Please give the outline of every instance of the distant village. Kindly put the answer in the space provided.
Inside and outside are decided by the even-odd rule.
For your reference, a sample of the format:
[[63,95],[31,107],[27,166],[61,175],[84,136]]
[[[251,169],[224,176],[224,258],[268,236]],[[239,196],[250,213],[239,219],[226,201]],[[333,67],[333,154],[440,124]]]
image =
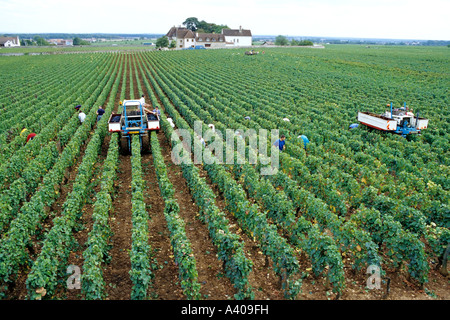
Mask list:
[[[36,45],[34,39],[29,37],[19,39],[19,35],[15,37],[0,37],[0,47],[17,47],[31,45]],[[72,38],[71,39],[53,38],[48,39],[43,39],[48,45],[63,46],[73,46],[74,42]],[[90,43],[103,42],[109,41],[108,39],[104,38],[105,39],[99,38],[92,37],[88,38],[84,38],[80,39],[80,40]]]

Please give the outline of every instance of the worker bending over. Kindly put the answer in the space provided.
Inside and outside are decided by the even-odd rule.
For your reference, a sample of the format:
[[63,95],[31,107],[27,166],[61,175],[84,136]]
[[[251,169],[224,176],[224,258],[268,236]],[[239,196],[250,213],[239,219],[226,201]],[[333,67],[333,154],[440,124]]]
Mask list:
[[34,133],[30,133],[27,137],[26,143],[27,143],[32,140],[36,137],[36,134]]
[[304,135],[300,135],[296,138],[301,139],[302,139],[304,146],[304,148],[306,151],[306,147],[309,142],[310,142],[308,138]]
[[83,123],[85,121],[86,115],[82,110],[79,110],[79,114],[78,116],[80,123]]

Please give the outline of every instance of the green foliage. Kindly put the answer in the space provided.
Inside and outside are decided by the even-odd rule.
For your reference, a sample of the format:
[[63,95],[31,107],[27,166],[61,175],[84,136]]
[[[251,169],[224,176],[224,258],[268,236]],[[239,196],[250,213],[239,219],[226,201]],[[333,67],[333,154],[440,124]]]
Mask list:
[[353,215],[351,219],[371,234],[374,240],[382,246],[386,246],[387,254],[391,259],[394,267],[399,267],[403,260],[409,261],[408,273],[421,284],[423,284],[428,281],[429,266],[427,262],[427,258],[425,254],[424,245],[413,233],[403,230],[399,222],[395,221],[393,217],[388,215],[382,216],[378,210],[361,207],[358,211],[358,213]]
[[313,46],[313,42],[309,40],[303,40],[299,41],[299,40],[292,39],[290,43],[291,46]]
[[89,45],[92,44],[88,41],[80,39],[82,38],[76,37],[74,38],[73,39],[73,44],[74,46],[79,45]]
[[152,272],[150,259],[151,255],[151,248],[148,242],[149,237],[148,222],[149,216],[145,208],[144,196],[143,194],[144,182],[142,178],[141,149],[139,136],[134,136],[132,140],[132,154],[131,159],[132,177],[131,184],[132,198],[131,202],[132,206],[132,242],[130,254],[131,268],[129,272],[133,286],[131,296],[131,300],[142,300],[147,298],[147,291],[151,281],[154,276]]
[[[439,257],[446,240],[443,232],[434,233],[427,227],[430,222],[439,224],[441,229],[448,221],[448,190],[444,189],[446,182],[441,177],[447,174],[444,145],[436,135],[444,137],[446,132],[439,117],[433,117],[433,123],[443,129],[435,132],[426,130],[426,141],[401,141],[395,136],[385,136],[364,130],[351,131],[346,129],[360,104],[352,104],[347,95],[358,101],[357,90],[365,93],[374,107],[380,99],[378,90],[371,90],[372,76],[363,75],[362,70],[368,70],[369,62],[341,48],[332,52],[307,53],[303,56],[280,49],[272,49],[261,67],[251,63],[244,65],[238,61],[228,63],[245,70],[246,77],[229,75],[227,79],[219,73],[207,81],[201,76],[207,69],[184,70],[176,59],[156,61],[149,64],[149,74],[156,79],[156,84],[172,102],[181,115],[170,113],[179,128],[189,128],[195,120],[201,119],[206,123],[214,123],[217,129],[278,128],[288,135],[286,152],[282,153],[281,168],[295,187],[300,187],[301,197],[295,192],[288,194],[308,220],[320,222],[321,228],[329,228],[336,240],[344,245],[346,257],[352,257],[352,267],[359,270],[366,265],[382,263],[381,255],[388,255],[383,244],[356,220],[346,222],[341,218],[358,209],[361,204],[377,210],[388,219],[397,223],[389,225],[398,227],[402,236],[409,241],[425,236],[434,244],[432,251],[420,248],[420,242],[415,241],[415,253],[403,251],[400,241],[393,251],[399,255],[398,266],[405,262],[409,264],[408,272],[421,284],[426,283],[426,256]],[[333,76],[328,63],[316,62],[317,57],[331,61],[336,68],[342,63],[341,68],[358,74],[357,87],[345,76],[346,85],[341,87],[339,93],[327,84]],[[408,53],[398,49],[388,64],[400,63],[406,71],[415,67],[399,58]],[[297,138],[299,127],[311,140],[307,154]],[[205,54],[203,67],[226,56],[215,52],[214,57]],[[279,71],[258,79],[257,73],[269,65]],[[248,184],[249,197],[257,198],[258,193],[253,191],[254,179],[241,180]],[[388,52],[376,54],[376,64],[381,66]],[[442,91],[439,76],[431,80],[437,84],[431,90]],[[299,221],[297,234],[301,235],[307,224]],[[182,60],[185,65],[195,66],[195,58]],[[366,197],[364,192],[371,189],[375,191],[375,197]],[[275,88],[272,76],[276,76],[282,89]],[[433,68],[433,72],[439,73],[441,58]],[[376,79],[384,89],[385,80],[377,75]],[[293,80],[299,77],[308,82],[299,84]],[[170,103],[162,99],[167,110],[171,113]],[[442,99],[445,95],[438,94],[437,99],[442,107]],[[250,114],[252,121],[245,121],[243,116]],[[394,244],[394,237],[390,234],[389,243]],[[434,114],[434,109],[428,108],[426,113]],[[221,93],[217,94],[216,86],[221,86]],[[290,122],[281,121],[288,115]],[[340,54],[332,59],[330,54]],[[166,66],[163,72],[159,65]],[[408,76],[415,76],[409,70]],[[386,74],[391,71],[383,69]],[[334,93],[329,94],[324,89]]]
[[[214,193],[207,184],[204,178],[200,178],[199,169],[191,164],[187,164],[186,158],[181,165],[183,175],[187,181],[195,202],[200,207],[200,219],[207,224],[212,241],[218,247],[218,258],[223,261],[226,274],[230,279],[238,291],[235,296],[236,299],[254,299],[254,294],[248,280],[248,276],[252,269],[252,262],[245,255],[243,244],[239,239],[238,235],[231,233],[229,226],[230,222],[215,204],[215,197]],[[162,126],[167,138],[171,138],[173,146],[181,144],[179,137],[173,135],[174,131],[167,121],[165,115],[162,115]],[[185,153],[186,157],[189,154]]]
[[[26,280],[28,292],[30,299],[41,299],[41,296],[37,290],[40,288],[45,288],[51,297],[58,283],[57,279],[59,272],[63,271],[74,243],[73,233],[72,231],[81,215],[82,209],[87,198],[89,189],[90,181],[93,174],[93,169],[104,137],[101,132],[103,128],[99,127],[96,133],[91,139],[86,150],[71,192],[65,202],[61,216],[53,219],[53,226],[45,238],[42,249],[31,270]],[[109,109],[109,113],[113,110]]]
[[35,45],[35,42],[31,41],[33,40],[27,39],[20,39],[20,42],[21,46],[30,46]]
[[110,246],[110,240],[112,232],[109,226],[109,214],[112,210],[112,197],[114,181],[117,173],[118,163],[118,150],[119,150],[117,133],[112,133],[108,154],[103,166],[103,172],[101,180],[101,191],[97,193],[92,216],[94,221],[93,226],[86,243],[86,249],[83,253],[84,260],[83,271],[81,278],[82,290],[87,300],[96,299],[104,299],[106,295],[105,283],[101,266],[104,262],[108,260],[108,250]]
[[[301,281],[298,276],[299,268],[294,251],[283,237],[280,237],[275,226],[268,223],[267,218],[260,210],[257,205],[253,205],[246,199],[245,192],[222,166],[213,164],[209,165],[204,166],[212,181],[217,184],[227,200],[227,209],[235,215],[244,229],[253,237],[259,241],[262,251],[271,258],[274,263],[274,270],[283,279],[285,296],[288,298],[294,298],[300,290]],[[168,105],[166,109],[174,119],[178,127],[184,127],[189,128],[189,125],[182,120],[173,108]],[[187,118],[192,120],[192,125],[196,118],[194,115],[188,116],[187,113],[192,112],[181,105],[177,105],[186,113],[182,114]],[[195,143],[201,143],[195,137],[194,133],[191,131],[192,138]],[[204,157],[213,157],[206,148]],[[169,94],[171,88],[165,87],[166,92]],[[206,163],[213,163],[216,161],[205,160]]]
[[[11,222],[8,230],[3,236],[0,242],[0,275],[3,283],[9,282],[13,276],[17,274],[21,265],[27,265],[29,261],[29,253],[28,248],[31,243],[31,237],[37,234],[42,228],[41,223],[49,215],[48,208],[59,196],[59,185],[63,178],[67,168],[73,165],[82,145],[87,141],[96,120],[95,108],[89,113],[83,125],[77,124],[75,132],[50,170],[46,171],[35,193],[28,202],[24,203],[17,215]],[[72,191],[64,203],[62,215],[53,221],[53,226],[45,240],[41,252],[37,258],[27,279],[27,285],[30,298],[41,298],[40,294],[36,293],[37,288],[45,287],[50,297],[56,288],[58,274],[64,269],[68,253],[73,243],[72,231],[86,197],[92,171],[99,149],[107,130],[106,117],[99,124],[87,147]],[[106,73],[104,69],[99,76],[102,80],[97,82],[98,89],[93,90],[92,94],[88,100],[90,104],[99,104],[105,101],[113,84],[118,65],[114,63],[105,65],[113,77],[105,77]],[[106,115],[111,112],[113,108],[106,108]],[[39,141],[37,137],[32,142]]]
[[284,36],[282,35],[278,35],[275,39],[275,45],[281,46],[285,46],[289,44],[289,43],[288,39]]
[[[255,240],[281,280],[286,298],[295,298],[301,287],[298,251],[306,255],[315,275],[325,277],[337,295],[344,289],[343,264],[349,265],[358,272],[373,264],[407,273],[420,285],[427,283],[430,269],[428,261],[442,262],[449,240],[449,164],[446,59],[445,48],[408,48],[380,47],[370,52],[360,47],[331,46],[325,50],[305,50],[270,48],[257,60],[243,62],[224,50],[202,52],[202,64],[197,57],[174,51],[170,56],[148,52],[135,54],[139,59],[120,76],[116,68],[125,55],[109,54],[27,57],[1,58],[0,127],[0,273],[2,289],[24,270],[31,270],[27,280],[29,298],[42,298],[37,289],[46,288],[48,298],[53,298],[56,287],[63,282],[68,253],[74,244],[73,234],[80,209],[88,197],[93,164],[98,160],[98,147],[107,133],[106,116],[95,128],[95,106],[104,103],[109,94],[115,94],[120,81],[130,83],[130,92],[143,92],[137,73],[141,72],[148,92],[156,91],[150,98],[153,105],[161,104],[179,128],[188,129],[195,146],[202,148],[192,129],[194,122],[200,120],[204,129],[213,122],[217,130],[234,129],[278,129],[287,136],[286,150],[281,153],[278,174],[266,177],[260,176],[261,165],[220,166],[213,161],[203,166],[210,180],[217,185],[225,200],[227,210],[234,215],[243,231]],[[199,219],[205,223],[227,276],[236,289],[236,299],[254,298],[248,279],[253,264],[245,255],[242,242],[229,228],[229,221],[215,205],[214,195],[195,165],[180,166],[193,198],[200,209]],[[105,290],[101,269],[108,259],[110,231],[105,222],[110,207],[111,185],[115,171],[104,168],[104,181],[95,201],[95,225],[91,231],[84,256],[83,291],[87,299],[105,299]],[[199,298],[198,276],[189,241],[184,232],[184,223],[179,216],[179,205],[173,198],[173,187],[167,177],[164,160],[158,157],[158,140],[152,137],[159,186],[166,205],[164,213],[170,227],[171,240],[183,290],[188,298]],[[412,140],[362,129],[347,130],[359,109],[383,112],[385,102],[393,99],[397,105],[406,100],[430,120],[430,127]],[[150,267],[151,249],[143,244],[149,233],[145,226],[148,216],[142,200],[142,180],[136,151],[134,157],[133,206],[134,249],[129,253],[132,260],[133,299],[144,299],[152,276]],[[59,187],[67,169],[73,165],[89,140],[72,192],[66,198],[62,214],[52,221],[52,227],[47,234],[42,222],[51,217],[49,209],[60,195]],[[85,123],[80,125],[72,105],[81,103],[88,116]],[[18,134],[23,126],[39,135],[25,145],[25,137]],[[35,237],[44,240],[37,255],[30,254]],[[311,142],[304,150],[299,134],[306,134]],[[206,160],[214,160],[220,150],[213,154],[205,150]],[[166,123],[163,128],[169,138],[173,131]],[[88,67],[81,71],[81,62]],[[122,86],[122,97],[127,86]],[[179,142],[171,141],[173,148]]]
[[188,299],[200,299],[200,284],[198,281],[198,272],[196,268],[196,262],[192,250],[190,242],[186,234],[185,229],[186,229],[184,220],[179,215],[179,206],[177,202],[174,198],[174,188],[167,174],[167,170],[156,133],[152,130],[151,135],[151,147],[153,155],[154,164],[160,190],[165,203],[164,215],[166,219],[170,233],[171,244],[174,252],[175,262],[179,268],[179,276],[184,293]]
[[164,48],[169,46],[169,41],[167,37],[165,36],[158,38],[156,42],[156,44],[155,44],[157,49],[160,48]]
[[188,29],[189,29],[194,32],[198,29],[199,21],[196,17],[188,17],[182,24]]
[[195,17],[191,17],[186,19],[183,23],[184,26],[194,32],[205,33],[213,33],[220,34],[222,31],[222,29],[229,28],[227,25],[218,25],[214,23],[209,23],[205,21],[204,20],[200,21]]
[[36,45],[41,46],[47,46],[51,44],[48,42],[43,38],[39,36],[34,36],[33,39],[36,44]]

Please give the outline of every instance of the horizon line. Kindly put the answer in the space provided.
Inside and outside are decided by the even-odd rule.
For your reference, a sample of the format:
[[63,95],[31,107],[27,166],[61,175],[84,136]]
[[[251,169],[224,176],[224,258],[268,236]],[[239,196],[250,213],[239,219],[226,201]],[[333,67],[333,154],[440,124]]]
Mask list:
[[[437,39],[415,38],[396,38],[374,37],[367,37],[345,36],[306,36],[302,35],[270,34],[256,34],[251,37],[275,37],[279,36],[292,37],[313,38],[336,39],[358,39],[381,40],[398,40],[421,41],[450,41],[450,39]],[[67,34],[78,35],[82,34],[97,35],[123,35],[121,36],[130,35],[165,35],[165,33],[131,33],[133,32],[125,33],[120,33],[98,32],[8,32],[0,31],[1,34],[13,34],[17,35],[24,34]]]

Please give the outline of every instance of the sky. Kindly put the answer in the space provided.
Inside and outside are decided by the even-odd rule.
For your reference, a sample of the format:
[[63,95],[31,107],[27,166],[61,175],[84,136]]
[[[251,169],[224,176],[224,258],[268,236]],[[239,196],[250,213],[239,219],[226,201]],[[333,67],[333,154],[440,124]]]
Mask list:
[[435,40],[450,40],[450,0],[288,0],[166,0],[162,1],[144,0],[79,0],[75,1],[53,0],[0,0],[0,33],[104,33],[165,34],[173,26],[179,26],[189,17],[195,17],[208,23],[223,24],[233,29],[239,28],[250,29],[253,35],[278,35],[291,36],[371,38],[396,39]]

